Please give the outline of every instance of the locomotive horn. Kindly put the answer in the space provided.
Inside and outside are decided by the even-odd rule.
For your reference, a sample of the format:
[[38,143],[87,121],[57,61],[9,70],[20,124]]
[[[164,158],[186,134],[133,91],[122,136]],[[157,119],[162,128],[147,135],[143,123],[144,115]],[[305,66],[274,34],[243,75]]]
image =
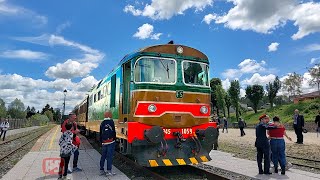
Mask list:
[[156,143],[160,143],[163,138],[164,138],[164,133],[161,127],[159,126],[153,126],[151,129],[147,130],[145,130],[144,134],[146,138],[149,142]]

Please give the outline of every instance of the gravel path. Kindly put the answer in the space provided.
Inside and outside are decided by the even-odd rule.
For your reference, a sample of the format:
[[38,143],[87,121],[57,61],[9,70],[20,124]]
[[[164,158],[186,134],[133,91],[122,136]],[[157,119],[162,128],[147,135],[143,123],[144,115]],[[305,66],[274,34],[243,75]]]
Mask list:
[[[219,141],[219,149],[223,151],[231,153],[240,158],[252,160],[256,160],[256,150],[254,146],[255,138],[255,129],[245,129],[246,136],[240,137],[240,129],[229,129],[229,133],[222,133],[222,130],[220,130]],[[292,142],[286,139],[285,138],[286,144],[286,154],[296,157],[319,160],[320,154],[320,134],[318,138],[316,133],[309,133],[304,134],[304,144],[302,145],[294,143],[296,140],[296,136],[294,131],[287,131],[288,136],[292,138]],[[295,167],[300,169],[310,171],[316,173],[320,173],[320,171],[314,169]],[[289,163],[291,160],[289,157],[288,159]]]

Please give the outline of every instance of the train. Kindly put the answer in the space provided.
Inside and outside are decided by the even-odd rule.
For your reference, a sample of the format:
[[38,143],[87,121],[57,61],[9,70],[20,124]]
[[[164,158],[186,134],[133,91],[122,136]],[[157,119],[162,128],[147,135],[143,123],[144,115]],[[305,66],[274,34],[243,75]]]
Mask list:
[[76,114],[78,125],[82,127],[85,132],[98,135],[100,124],[104,118],[104,112],[111,111],[116,128],[117,150],[121,153],[133,157],[138,164],[148,167],[188,165],[211,161],[209,154],[218,138],[217,126],[216,122],[210,122],[211,106],[210,100],[209,63],[208,57],[200,51],[194,48],[178,44],[169,43],[149,46],[132,53],[126,55],[113,70],[96,84],[73,110]]

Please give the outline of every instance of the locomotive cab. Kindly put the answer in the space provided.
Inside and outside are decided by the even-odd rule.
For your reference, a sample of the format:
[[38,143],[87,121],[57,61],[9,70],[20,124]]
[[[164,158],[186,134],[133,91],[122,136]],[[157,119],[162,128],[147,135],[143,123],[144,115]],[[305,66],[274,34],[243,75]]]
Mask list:
[[[209,153],[212,148],[213,143],[217,140],[217,134],[214,123],[209,123],[210,109],[210,94],[208,61],[205,55],[198,51],[190,47],[175,45],[164,45],[157,47],[150,47],[157,53],[149,52],[147,48],[138,56],[131,61],[132,73],[130,89],[131,103],[130,113],[128,125],[128,142],[131,143],[131,152],[140,164],[147,166],[156,166],[179,165],[201,162],[210,160]],[[175,50],[174,54],[167,53]],[[164,49],[165,53],[159,53]]]

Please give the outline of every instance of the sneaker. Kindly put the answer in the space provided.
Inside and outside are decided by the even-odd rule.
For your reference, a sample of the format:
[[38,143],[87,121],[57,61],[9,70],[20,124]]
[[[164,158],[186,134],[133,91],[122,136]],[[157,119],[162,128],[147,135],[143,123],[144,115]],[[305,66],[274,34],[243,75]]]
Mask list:
[[117,174],[111,171],[107,171],[106,174],[108,176],[112,176]]
[[68,169],[67,172],[67,174],[71,174],[72,172],[72,171]]
[[100,175],[106,175],[106,172],[104,170],[100,170]]
[[77,167],[74,167],[73,170],[73,172],[79,172],[83,170]]
[[285,175],[285,170],[281,170],[281,175]]
[[62,176],[64,177],[59,177],[58,180],[71,180],[71,178],[66,177],[68,176]]

